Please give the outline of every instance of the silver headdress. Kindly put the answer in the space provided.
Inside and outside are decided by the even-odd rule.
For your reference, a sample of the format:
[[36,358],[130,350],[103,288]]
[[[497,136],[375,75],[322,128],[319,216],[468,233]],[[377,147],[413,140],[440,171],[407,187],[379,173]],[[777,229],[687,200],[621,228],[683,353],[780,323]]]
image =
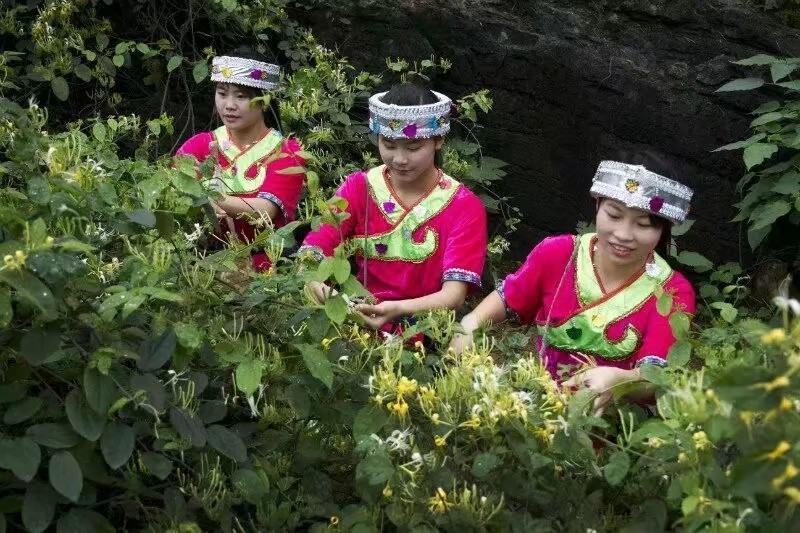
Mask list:
[[683,222],[688,214],[693,193],[692,189],[680,183],[650,171],[641,165],[635,165],[614,161],[602,161],[599,165],[591,186],[590,193],[595,197],[604,197],[617,200],[630,207],[638,208],[677,223]]
[[269,91],[278,88],[280,75],[280,69],[277,65],[255,60],[231,56],[218,56],[213,59],[211,81],[248,86]]
[[369,100],[370,119],[369,124],[371,131],[387,138],[396,139],[428,138],[446,135],[450,129],[450,113],[452,102],[448,97],[433,90],[433,94],[439,99],[436,103],[419,105],[402,106],[393,104],[386,104],[380,100],[387,92],[375,94]]

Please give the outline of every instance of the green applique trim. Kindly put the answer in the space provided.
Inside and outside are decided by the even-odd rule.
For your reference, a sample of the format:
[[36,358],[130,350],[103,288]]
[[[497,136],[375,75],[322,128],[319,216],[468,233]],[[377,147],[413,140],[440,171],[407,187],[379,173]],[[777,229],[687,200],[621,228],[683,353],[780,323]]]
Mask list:
[[[461,183],[448,176],[443,176],[442,183],[447,183],[447,187],[435,187],[431,193],[410,210],[406,211],[398,199],[393,196],[384,178],[384,165],[370,170],[367,174],[368,187],[372,198],[393,228],[386,232],[367,235],[355,235],[351,241],[359,252],[367,258],[390,261],[396,260],[417,263],[422,263],[435,253],[439,245],[439,234],[432,228],[426,228],[422,242],[415,241],[413,237],[416,230],[445,209],[452,202]],[[390,203],[394,209],[388,209]]]
[[213,134],[221,153],[233,164],[226,169],[220,169],[216,177],[222,184],[220,190],[226,194],[236,195],[252,193],[260,189],[266,176],[266,165],[259,165],[257,175],[251,179],[246,176],[247,170],[253,165],[266,158],[281,146],[283,138],[281,134],[273,129],[262,139],[243,153],[239,149],[229,136],[227,128],[223,126],[216,129]]
[[595,275],[591,259],[591,246],[594,234],[587,234],[580,237],[577,243],[578,249],[576,261],[576,288],[581,300],[585,302],[579,310],[560,324],[539,327],[540,334],[546,335],[548,345],[571,352],[579,352],[611,360],[626,359],[635,353],[641,345],[641,333],[631,325],[627,326],[621,339],[615,342],[608,339],[608,331],[610,326],[639,310],[652,295],[656,287],[665,284],[672,274],[672,269],[658,254],[654,254],[655,268],[643,274],[627,287],[616,292],[604,295]]

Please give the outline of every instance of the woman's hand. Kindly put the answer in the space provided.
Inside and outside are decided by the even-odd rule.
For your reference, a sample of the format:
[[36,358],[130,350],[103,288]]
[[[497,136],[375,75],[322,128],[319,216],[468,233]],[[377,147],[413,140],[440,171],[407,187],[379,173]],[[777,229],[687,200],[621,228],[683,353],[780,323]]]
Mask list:
[[307,290],[310,292],[312,297],[320,304],[324,304],[327,299],[333,294],[337,293],[324,283],[316,281],[309,281],[306,285]]
[[472,333],[456,333],[453,337],[449,345],[449,350],[451,350],[456,354],[460,354],[469,348],[474,345],[474,338]]
[[564,383],[564,387],[577,388],[586,388],[597,394],[594,403],[595,416],[602,416],[605,408],[613,398],[613,388],[621,383],[628,382],[637,381],[641,379],[637,370],[627,370],[614,367],[602,366],[597,366],[580,372],[574,375]]
[[366,324],[372,328],[377,330],[387,323],[390,322],[402,314],[399,303],[394,301],[385,301],[375,305],[367,304],[359,304],[354,307],[363,317]]

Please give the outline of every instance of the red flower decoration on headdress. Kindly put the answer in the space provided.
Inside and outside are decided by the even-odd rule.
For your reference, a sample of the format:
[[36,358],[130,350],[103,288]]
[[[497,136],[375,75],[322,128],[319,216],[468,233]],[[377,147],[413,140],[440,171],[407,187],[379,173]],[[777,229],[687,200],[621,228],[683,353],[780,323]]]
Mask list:
[[664,199],[659,196],[655,196],[650,200],[649,205],[652,212],[659,213],[662,208],[664,204]]

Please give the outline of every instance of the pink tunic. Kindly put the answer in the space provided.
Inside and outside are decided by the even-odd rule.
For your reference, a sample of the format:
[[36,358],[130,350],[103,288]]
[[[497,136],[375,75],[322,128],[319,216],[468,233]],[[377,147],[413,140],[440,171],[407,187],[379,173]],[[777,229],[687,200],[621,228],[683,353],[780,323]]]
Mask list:
[[[443,177],[440,187],[458,187],[449,203],[434,216],[403,236],[410,242],[419,243],[424,242],[426,234],[432,230],[436,235],[435,248],[431,255],[423,260],[411,259],[390,259],[357,255],[358,279],[379,301],[410,299],[425,296],[439,291],[445,281],[462,281],[479,287],[487,249],[487,232],[486,213],[482,201],[466,187]],[[375,199],[368,185],[366,172],[356,172],[347,177],[335,195],[348,201],[346,211],[351,215],[343,221],[340,229],[330,225],[324,225],[306,237],[302,250],[316,251],[319,255],[330,256],[341,242],[341,238],[354,240],[363,234],[374,235],[389,232],[397,227],[387,219],[385,212],[387,204],[402,211],[403,216],[420,207],[405,206],[395,197]],[[425,198],[417,206],[426,206]],[[378,202],[385,208],[383,212]]]
[[[302,150],[300,144],[296,139],[290,138],[284,141],[281,147],[281,153],[287,156],[269,162],[266,167],[266,176],[258,190],[252,193],[237,195],[242,198],[260,198],[269,200],[279,208],[279,214],[273,221],[274,226],[278,228],[295,219],[296,208],[300,198],[305,177],[303,173],[281,174],[281,170],[294,167],[303,167],[306,161],[296,153]],[[211,144],[215,140],[212,132],[200,132],[189,139],[176,151],[176,156],[190,155],[202,162],[211,155]],[[245,220],[234,218],[234,224],[238,237],[246,242],[253,240],[260,230]],[[255,270],[266,270],[270,265],[265,253],[255,253],[252,259]],[[226,169],[230,167],[230,163],[220,149],[217,155],[217,161],[221,168]],[[246,171],[247,177],[256,177],[259,165],[254,164]]]
[[[580,310],[591,306],[591,302],[579,303],[576,279],[576,259],[571,259],[576,241],[572,235],[561,235],[545,239],[532,250],[523,265],[514,273],[505,278],[498,291],[505,302],[508,311],[518,316],[522,323],[544,326],[548,321],[552,325],[563,324]],[[611,323],[606,332],[607,339],[612,343],[617,342],[631,325],[639,335],[639,341],[631,354],[624,358],[610,359],[592,355],[599,365],[631,369],[645,362],[664,365],[670,348],[675,342],[668,318],[659,314],[656,308],[656,297],[651,294],[641,305],[631,312]],[[694,290],[686,278],[674,270],[663,285],[665,291],[673,294],[673,307],[693,315],[696,308]],[[582,364],[586,359],[585,354],[551,347],[546,348],[543,359],[550,373],[557,378],[564,365],[570,366]],[[542,338],[540,334],[537,339],[537,348],[541,350]],[[603,300],[610,295],[605,293]]]

